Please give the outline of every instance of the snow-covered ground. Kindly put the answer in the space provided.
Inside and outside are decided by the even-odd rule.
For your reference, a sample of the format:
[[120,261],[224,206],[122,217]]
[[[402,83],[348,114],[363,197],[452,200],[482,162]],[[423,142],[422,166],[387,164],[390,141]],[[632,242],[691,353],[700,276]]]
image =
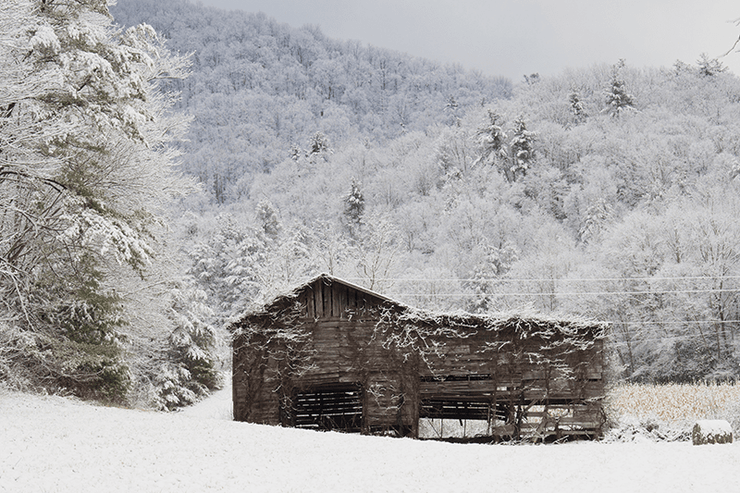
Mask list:
[[222,492],[352,492],[356,491],[481,492],[627,492],[740,491],[740,444],[693,446],[689,443],[573,443],[558,445],[468,445],[304,431],[238,423],[229,420],[229,392],[224,392],[184,412],[171,414],[95,406],[67,398],[34,396],[0,390],[0,491],[5,492]]

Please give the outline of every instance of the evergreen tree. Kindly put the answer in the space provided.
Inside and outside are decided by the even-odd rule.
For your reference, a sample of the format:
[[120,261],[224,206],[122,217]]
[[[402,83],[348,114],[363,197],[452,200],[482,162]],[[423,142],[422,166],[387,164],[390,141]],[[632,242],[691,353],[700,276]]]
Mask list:
[[365,200],[359,183],[354,178],[351,183],[349,192],[343,199],[344,205],[344,209],[343,213],[346,226],[350,234],[354,239],[358,234],[362,223],[365,206]]
[[168,315],[175,326],[167,339],[168,347],[163,362],[155,379],[156,392],[155,405],[162,409],[171,410],[191,404],[207,395],[209,391],[219,388],[221,384],[219,373],[215,370],[216,362],[214,354],[217,342],[216,330],[208,322],[214,315],[212,310],[207,306],[207,297],[204,291],[197,288],[191,280],[184,279],[171,293],[171,307]]
[[720,61],[716,59],[710,59],[706,53],[702,53],[697,63],[699,74],[704,77],[712,77],[717,75],[726,71],[726,67],[724,67]]
[[505,159],[508,155],[506,144],[507,136],[503,129],[504,122],[501,116],[489,108],[487,111],[487,118],[484,125],[477,130],[476,134],[477,142],[480,148],[480,155],[475,163],[483,163],[496,166],[498,162]]
[[612,207],[603,199],[599,199],[597,203],[591,206],[586,210],[584,219],[578,233],[578,241],[585,244],[597,240],[599,235],[609,222],[613,215]]
[[540,75],[537,73],[533,73],[529,75],[524,75],[525,83],[530,86],[538,83],[542,80],[541,79]]
[[583,123],[587,118],[584,104],[578,92],[573,90],[569,95],[569,105],[570,111],[573,117],[574,123],[577,125]]
[[459,104],[457,100],[453,95],[448,95],[445,105],[445,111],[449,116],[447,123],[453,125],[460,126],[459,108]]
[[612,67],[612,73],[609,87],[606,92],[606,96],[605,100],[606,104],[605,112],[614,117],[618,117],[623,112],[629,110],[634,109],[634,98],[631,94],[627,93],[626,84],[622,77],[621,72],[625,65],[625,61],[622,59]]
[[278,211],[274,207],[268,200],[262,200],[257,207],[257,219],[259,224],[260,224],[265,235],[273,240],[277,240],[278,237],[282,228],[280,223]]
[[190,272],[200,288],[207,294],[208,304],[215,312],[215,324],[221,327],[230,316],[255,306],[263,287],[261,270],[267,262],[269,241],[259,227],[253,229],[227,214],[217,217],[217,227],[208,236],[191,249],[190,254],[193,265]]
[[308,146],[307,157],[311,162],[315,163],[319,158],[325,161],[328,159],[328,155],[334,151],[330,146],[328,138],[321,132],[317,132],[309,139]]
[[529,170],[531,165],[535,158],[534,149],[535,133],[528,130],[524,119],[520,116],[514,123],[514,133],[509,146],[512,160],[511,166],[508,171],[507,176],[511,181],[516,181],[517,178],[525,176]]

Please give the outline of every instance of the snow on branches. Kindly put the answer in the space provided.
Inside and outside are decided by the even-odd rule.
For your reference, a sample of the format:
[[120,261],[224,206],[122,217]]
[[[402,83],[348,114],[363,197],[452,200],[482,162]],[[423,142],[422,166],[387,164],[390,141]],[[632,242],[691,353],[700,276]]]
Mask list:
[[[128,385],[119,333],[126,324],[122,303],[111,279],[121,263],[142,275],[155,256],[162,222],[158,217],[163,203],[191,188],[190,182],[177,177],[172,170],[175,155],[168,144],[183,133],[188,120],[164,115],[173,98],[159,91],[158,79],[184,75],[187,60],[169,54],[150,26],[138,26],[122,32],[112,24],[106,1],[66,2],[36,2],[20,0],[0,4],[0,211],[0,288],[8,320],[33,334],[37,345],[51,349],[45,364],[51,369],[42,374],[52,386],[62,385],[89,396],[88,390],[104,398],[121,399]],[[89,339],[96,332],[103,337]]]

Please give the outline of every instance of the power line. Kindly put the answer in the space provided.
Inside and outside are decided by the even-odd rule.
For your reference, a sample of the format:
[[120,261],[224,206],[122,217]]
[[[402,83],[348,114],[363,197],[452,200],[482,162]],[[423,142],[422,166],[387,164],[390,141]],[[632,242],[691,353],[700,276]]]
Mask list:
[[532,292],[532,293],[521,292],[517,293],[477,293],[473,292],[469,293],[393,293],[386,295],[389,297],[455,297],[478,296],[524,297],[533,296],[553,296],[557,297],[619,295],[639,295],[662,294],[695,294],[718,293],[739,293],[740,289],[706,289],[702,290],[667,290],[645,291],[608,291],[586,292],[569,292],[563,293],[559,292],[539,293]]
[[614,325],[659,325],[682,324],[706,324],[729,323],[740,323],[740,320],[674,320],[670,321],[641,321],[627,322],[619,321],[601,322],[604,323],[608,323]]
[[[694,280],[716,280],[720,279],[725,280],[739,280],[740,276],[733,276],[717,275],[715,276],[687,276],[665,277],[623,277],[589,278],[432,278],[374,278],[373,282],[475,282],[479,283],[488,282],[494,283],[517,282],[614,282],[621,281],[625,282],[632,281],[671,281]],[[368,278],[343,278],[348,281],[367,281]]]
[[[611,337],[612,341],[609,343],[617,345],[631,345],[647,342],[653,342],[657,341],[664,342],[669,342],[678,340],[701,339],[716,339],[717,335],[715,334],[687,334],[685,335],[669,335],[658,337],[649,337],[645,338],[635,337],[629,341],[623,340],[615,340],[615,337]],[[715,341],[711,341],[713,345]]]

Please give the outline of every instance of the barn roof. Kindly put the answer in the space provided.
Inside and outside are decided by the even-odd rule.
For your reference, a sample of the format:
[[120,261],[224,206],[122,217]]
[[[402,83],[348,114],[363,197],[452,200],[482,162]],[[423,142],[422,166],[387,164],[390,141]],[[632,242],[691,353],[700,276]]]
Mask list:
[[514,327],[545,327],[555,328],[565,332],[575,329],[576,331],[587,330],[597,337],[603,337],[607,326],[605,323],[574,316],[562,317],[549,316],[534,312],[512,312],[492,314],[474,314],[462,311],[444,313],[428,310],[418,309],[361,286],[328,274],[323,273],[298,286],[289,292],[277,296],[257,310],[243,314],[232,324],[232,328],[270,318],[274,319],[275,314],[292,305],[298,300],[301,294],[319,282],[329,285],[337,283],[364,294],[391,308],[395,308],[399,319],[429,325],[473,326],[493,328]]

